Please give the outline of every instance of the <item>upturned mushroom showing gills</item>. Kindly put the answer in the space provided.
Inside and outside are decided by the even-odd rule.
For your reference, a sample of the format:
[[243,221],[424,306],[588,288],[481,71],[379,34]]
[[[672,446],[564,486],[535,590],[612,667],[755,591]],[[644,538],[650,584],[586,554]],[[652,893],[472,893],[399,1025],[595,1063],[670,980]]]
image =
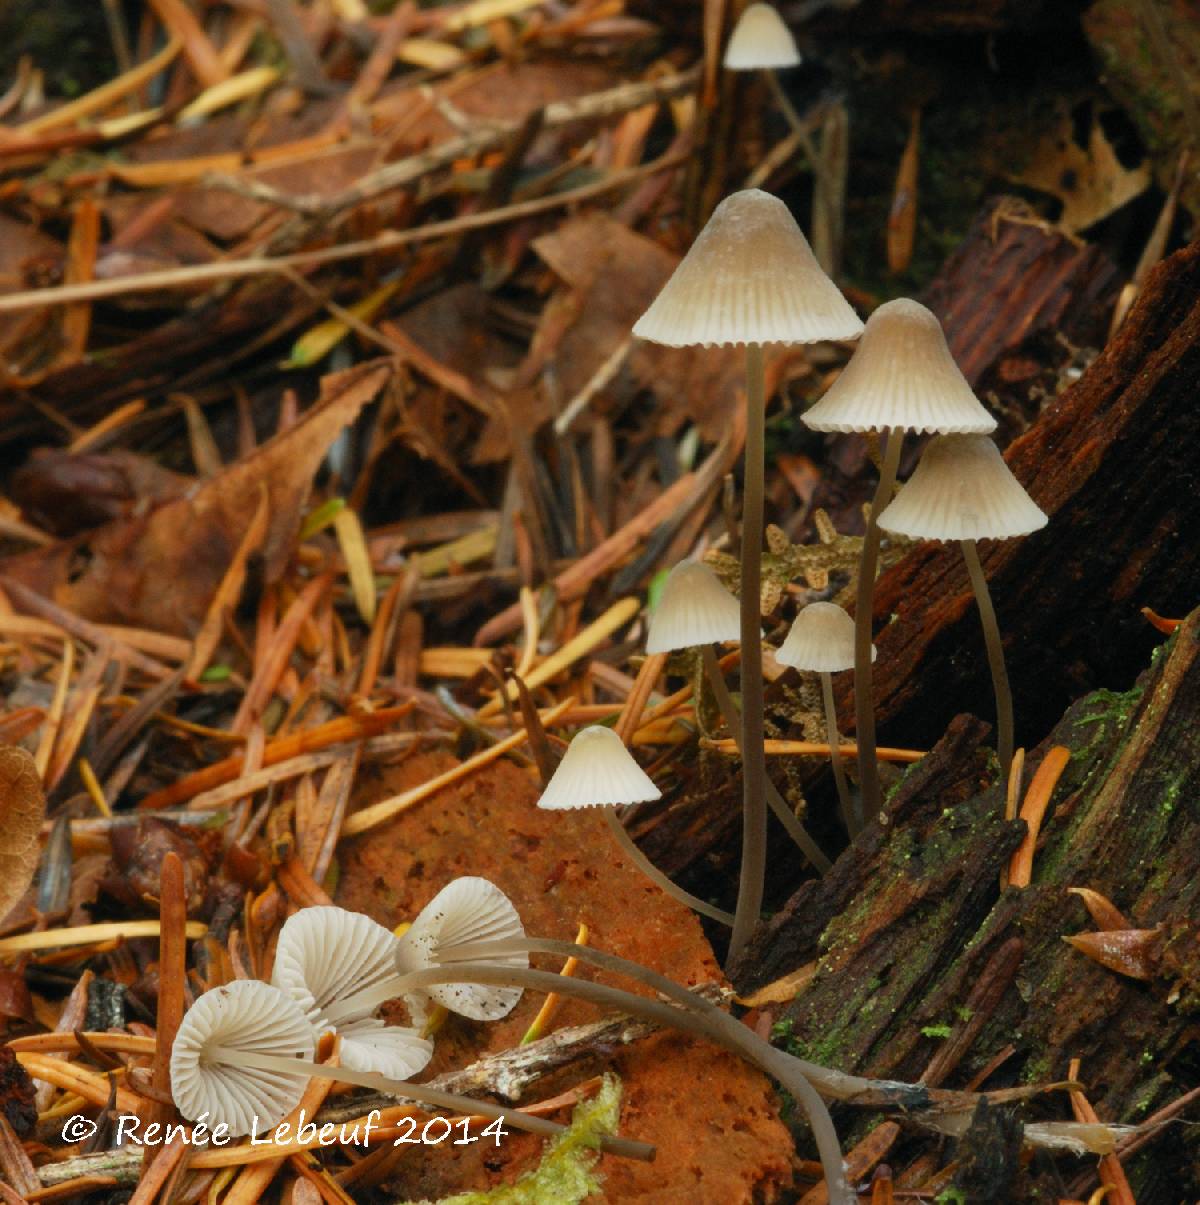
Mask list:
[[[650,619],[646,648],[649,654],[664,653],[695,647],[700,648],[703,667],[723,719],[740,751],[741,719],[723,676],[714,649],[714,644],[738,640],[740,632],[739,603],[721,583],[714,571],[702,562],[684,561],[674,567],[667,578],[657,605]],[[822,873],[829,868],[830,862],[767,776],[764,780],[767,803],[805,857]]]
[[635,336],[671,346],[744,345],[746,349],[747,419],[741,541],[741,588],[740,611],[744,812],[742,861],[735,923],[730,946],[731,960],[741,951],[758,919],[762,904],[766,838],[765,770],[761,625],[761,563],[763,543],[764,431],[765,392],[763,346],[772,343],[800,343],[857,337],[863,329],[860,320],[817,262],[808,243],[783,201],[753,188],[733,194],[718,207],[654,302],[633,327]]
[[[334,1029],[341,1035],[341,1062],[345,1066],[362,1070],[374,1070],[405,1079],[424,1068],[432,1057],[433,1045],[415,1028],[388,1025],[373,1016],[373,1007],[346,1014],[335,1024],[329,1011],[346,998],[378,984],[393,975],[398,939],[388,930],[363,914],[328,905],[303,908],[285,922],[278,939],[272,982],[298,1003],[316,1032]],[[415,1008],[410,1002],[410,1017],[416,1025],[424,1021],[424,1007],[418,1002]]]
[[[832,673],[854,668],[855,624],[843,608],[831,602],[814,602],[801,610],[776,654],[778,663],[801,670],[817,673],[821,679],[823,706],[832,767],[844,821],[852,837],[862,826],[863,817],[854,807],[841,758],[832,685]],[[875,658],[875,648],[871,646],[871,660]]]
[[885,439],[879,480],[867,522],[858,569],[855,614],[854,686],[858,766],[864,817],[877,816],[881,800],[876,754],[871,665],[873,597],[880,542],[878,515],[892,498],[905,432],[989,434],[997,423],[978,401],[954,360],[938,320],[926,307],[909,299],[898,299],[881,305],[871,316],[853,356],[831,389],[802,416],[809,428],[826,432],[879,432]]
[[614,730],[599,725],[582,728],[572,740],[538,802],[540,809],[563,810],[597,806],[602,808],[611,833],[624,851],[643,873],[664,890],[691,909],[727,925],[733,925],[734,917],[681,888],[660,871],[638,848],[615,811],[617,805],[653,801],[662,794],[637,763]]
[[[552,1138],[564,1133],[565,1127],[528,1114],[373,1071],[313,1062],[316,1033],[297,1003],[283,990],[257,980],[237,980],[202,995],[184,1016],[175,1038],[170,1064],[172,1097],[184,1118],[203,1122],[211,1134],[224,1125],[226,1135],[237,1136],[270,1130],[299,1104],[309,1079],[316,1077],[406,1097],[434,1108],[497,1119],[519,1129]],[[647,1144],[607,1135],[600,1142],[606,1152],[649,1161],[655,1149]],[[528,959],[519,951],[509,951],[487,965],[508,975],[517,974]],[[379,992],[379,985],[363,992],[353,1008],[368,1007],[365,998]],[[393,973],[394,995],[404,994],[405,983]],[[472,981],[471,986],[494,995],[497,987]],[[501,989],[521,995],[520,988],[501,984]]]
[[878,518],[880,527],[912,538],[960,543],[982,623],[997,709],[997,745],[1003,789],[1007,790],[1014,745],[1013,703],[998,623],[976,546],[977,539],[1007,539],[1023,536],[1044,527],[1048,518],[1014,477],[992,439],[979,435],[944,435],[929,442],[912,476]]
[[171,1093],[182,1116],[194,1121],[206,1114],[209,1131],[222,1124],[234,1137],[271,1127],[298,1105],[310,1076],[304,1066],[264,1073],[245,1063],[245,1056],[254,1054],[311,1061],[315,1049],[316,1031],[298,1004],[280,990],[258,981],[238,980],[202,994],[182,1018],[172,1049],[170,1063]]

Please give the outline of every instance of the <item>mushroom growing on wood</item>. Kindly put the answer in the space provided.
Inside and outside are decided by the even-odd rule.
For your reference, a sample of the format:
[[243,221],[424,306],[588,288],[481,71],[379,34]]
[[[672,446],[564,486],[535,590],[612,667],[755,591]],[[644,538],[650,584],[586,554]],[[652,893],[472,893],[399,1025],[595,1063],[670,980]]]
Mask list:
[[732,925],[734,917],[681,888],[650,862],[630,836],[615,810],[617,805],[653,801],[662,794],[633,758],[617,734],[609,728],[596,725],[584,728],[574,737],[538,802],[539,808],[559,810],[600,806],[615,840],[639,869],[664,890],[688,907],[726,925]]
[[1013,476],[992,439],[982,435],[944,435],[930,441],[910,479],[878,517],[881,528],[917,539],[960,542],[981,619],[997,708],[997,743],[1003,789],[1007,790],[1014,745],[1013,703],[998,624],[976,545],[977,539],[1007,539],[1025,535],[1046,526],[1047,517]]
[[761,632],[761,564],[763,540],[764,438],[765,392],[763,346],[772,343],[800,343],[857,337],[863,329],[860,320],[817,262],[808,243],[783,201],[753,188],[724,199],[653,303],[632,329],[635,336],[671,346],[742,344],[746,346],[747,418],[741,546],[741,585],[740,614],[744,812],[742,861],[736,917],[730,947],[731,960],[744,946],[761,913],[766,843],[765,769]]
[[[668,575],[659,601],[650,619],[646,648],[650,654],[670,652],[691,647],[700,647],[703,666],[719,709],[740,752],[741,719],[720,669],[713,644],[738,640],[740,632],[739,604],[709,567],[702,562],[684,561],[675,566]],[[767,776],[764,780],[767,802],[802,853],[822,873],[829,869],[830,862]]]
[[[831,761],[843,817],[848,832],[852,837],[861,826],[861,817],[856,815],[841,759],[832,685],[832,673],[853,668],[855,655],[855,623],[841,606],[829,602],[815,602],[801,609],[783,644],[776,653],[776,660],[781,664],[820,675],[822,696]],[[875,658],[875,650],[872,644],[871,659]]]
[[881,800],[876,755],[871,666],[873,596],[880,540],[878,516],[892,497],[905,432],[988,434],[997,424],[979,402],[953,359],[938,320],[926,307],[909,299],[898,299],[881,305],[870,317],[854,355],[828,393],[802,416],[812,430],[835,432],[877,432],[886,437],[879,481],[867,522],[858,571],[855,610],[855,696],[858,763],[864,816],[878,815]]

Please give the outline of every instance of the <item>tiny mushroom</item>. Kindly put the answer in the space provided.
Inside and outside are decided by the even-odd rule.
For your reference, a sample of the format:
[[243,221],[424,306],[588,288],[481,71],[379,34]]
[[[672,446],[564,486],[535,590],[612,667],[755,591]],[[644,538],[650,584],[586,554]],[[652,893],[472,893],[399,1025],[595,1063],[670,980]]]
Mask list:
[[245,1057],[254,1053],[311,1061],[315,1048],[315,1031],[297,1002],[277,988],[255,980],[237,980],[202,994],[183,1017],[173,1044],[170,1062],[172,1095],[183,1117],[196,1121],[206,1114],[210,1132],[223,1123],[230,1136],[240,1136],[273,1126],[298,1105],[310,1075],[302,1064],[293,1071],[264,1073],[246,1064]]
[[[854,668],[855,623],[842,607],[829,602],[814,602],[803,608],[792,625],[784,642],[775,655],[778,663],[820,675],[822,694],[830,756],[844,822],[851,836],[861,827],[861,820],[856,815],[842,763],[832,689],[832,673]],[[870,656],[874,659],[875,651],[873,645]]]
[[821,159],[812,143],[807,127],[779,82],[776,69],[798,66],[802,59],[792,34],[774,7],[765,3],[752,3],[743,11],[730,36],[723,60],[725,69],[736,71],[761,71],[779,108],[816,171],[820,168]]
[[[344,1066],[365,1070],[377,1070],[404,1080],[424,1068],[432,1056],[434,1046],[415,1029],[388,1025],[373,1016],[373,1007],[344,1015],[336,1025],[329,1019],[330,1007],[394,975],[397,940],[392,933],[365,915],[332,906],[302,908],[285,922],[278,939],[272,983],[296,1001],[318,1033],[334,1029],[342,1036],[340,1060]],[[409,1002],[413,1021],[420,1023],[425,1019],[421,1002]]]
[[830,390],[802,416],[812,430],[836,432],[876,432],[887,435],[878,486],[867,522],[857,576],[854,682],[859,774],[864,815],[877,815],[881,802],[876,755],[871,666],[873,598],[880,540],[878,515],[892,498],[905,432],[988,434],[997,424],[975,396],[952,357],[938,318],[924,306],[910,299],[898,299],[881,305],[870,317],[854,355]]
[[994,442],[985,435],[943,435],[929,442],[911,478],[879,516],[880,527],[918,540],[959,541],[981,618],[997,708],[997,742],[1003,787],[1006,791],[1014,747],[1013,703],[998,623],[976,545],[977,539],[1010,539],[1028,534],[1046,525],[1047,517],[1012,474]]
[[765,3],[751,3],[743,12],[733,30],[726,48],[723,63],[726,68],[733,70],[771,69],[799,65],[801,56],[790,31],[774,7]]
[[635,336],[671,346],[736,344],[746,347],[747,421],[741,542],[740,634],[742,655],[743,847],[736,919],[730,945],[730,959],[739,954],[759,918],[762,903],[766,842],[764,719],[760,605],[765,457],[765,405],[763,345],[854,338],[862,332],[862,323],[820,265],[784,202],[755,188],[733,194],[720,203],[665,286],[632,330]]
[[629,858],[657,885],[690,908],[725,924],[732,925],[734,917],[681,889],[648,860],[629,835],[615,811],[617,805],[656,800],[662,794],[636,762],[617,734],[609,728],[595,725],[581,729],[575,736],[538,801],[539,807],[553,811],[601,806],[611,833]]
[[[424,908],[397,943],[393,970],[402,974],[443,964],[458,947],[486,941],[524,939],[525,931],[515,906],[497,886],[478,876],[464,876],[450,882]],[[428,996],[454,1013],[477,1020],[498,1020],[508,1015],[523,995],[519,988],[483,986],[467,983],[451,983],[429,988]],[[519,954],[500,959],[502,966],[528,967],[528,955]]]
[[[649,654],[664,653],[692,647],[700,647],[703,666],[718,706],[732,737],[740,750],[741,721],[713,649],[713,643],[738,640],[740,633],[739,602],[729,593],[709,566],[697,561],[684,561],[675,566],[667,577],[657,606],[650,620],[646,647]],[[822,872],[829,868],[830,862],[767,776],[765,784],[767,802],[796,844],[812,864]]]
[[[296,1001],[277,987],[254,980],[238,980],[204,993],[185,1014],[175,1038],[170,1065],[173,1100],[185,1118],[203,1123],[211,1134],[223,1125],[229,1137],[260,1133],[275,1126],[300,1103],[309,1079],[315,1077],[398,1095],[440,1110],[499,1119],[519,1129],[552,1138],[566,1132],[562,1125],[512,1109],[372,1071],[314,1061],[315,1031]],[[600,1145],[607,1152],[644,1160],[653,1159],[653,1146],[606,1134]],[[486,965],[513,975],[528,967],[527,954],[498,958]],[[520,998],[521,987],[478,987],[493,998],[499,991]],[[501,939],[525,935],[502,929],[480,933]],[[398,987],[389,994],[408,994],[401,978],[393,976]],[[362,992],[364,998],[379,987]]]

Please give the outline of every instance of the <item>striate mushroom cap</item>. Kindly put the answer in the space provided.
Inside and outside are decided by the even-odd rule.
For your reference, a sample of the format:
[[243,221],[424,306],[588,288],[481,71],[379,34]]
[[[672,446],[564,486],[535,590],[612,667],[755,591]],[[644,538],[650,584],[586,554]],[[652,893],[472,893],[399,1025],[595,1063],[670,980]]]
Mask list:
[[740,636],[740,607],[738,601],[723,585],[710,567],[700,561],[682,561],[671,570],[665,582],[657,605],[650,619],[646,647],[649,654],[663,653],[698,645],[738,640]]
[[[485,878],[467,876],[453,880],[428,903],[397,943],[394,966],[403,974],[442,965],[451,960],[457,948],[481,942],[525,938],[525,930],[515,906],[501,890]],[[521,988],[463,983],[446,983],[425,987],[422,992],[451,1011],[475,1020],[497,1020],[510,1013],[522,996]],[[528,968],[528,955],[520,954],[488,960],[502,966]]]
[[819,266],[805,237],[783,201],[758,189],[734,193],[720,203],[680,264],[633,329],[635,336],[669,346],[787,343],[856,338],[863,330],[862,323],[836,286]]
[[[833,673],[853,668],[855,663],[855,622],[842,607],[830,602],[815,602],[804,607],[799,613],[782,645],[776,653],[776,660],[781,664],[809,672]],[[876,650],[872,644],[871,661],[875,660]]]
[[774,7],[765,3],[753,3],[744,10],[729,39],[723,61],[724,67],[734,70],[747,70],[796,66],[802,61],[792,34]]
[[944,541],[1014,538],[1042,528],[1049,520],[1012,474],[995,444],[985,435],[948,435],[935,438],[926,448],[910,480],[902,486],[894,500],[879,514],[878,524],[886,530],[917,539]]
[[882,304],[869,318],[859,344],[843,372],[823,397],[803,415],[804,424],[817,431],[854,432],[894,429],[922,432],[987,434],[996,429],[996,421],[981,404],[954,361],[938,318],[919,302],[902,298]]
[[605,805],[618,805],[649,801],[661,798],[661,792],[638,764],[615,732],[605,726],[593,725],[580,730],[571,741],[563,757],[538,801],[538,807],[554,810],[571,809]]
[[240,1066],[232,1056],[215,1053],[218,1048],[312,1061],[315,1048],[315,1032],[296,1001],[276,987],[254,980],[237,980],[202,994],[184,1016],[175,1038],[170,1061],[172,1095],[183,1117],[195,1121],[207,1112],[209,1130],[223,1122],[234,1137],[272,1127],[297,1106],[310,1077],[304,1069],[292,1074]]
[[[343,1065],[352,1069],[377,1072],[406,1081],[426,1066],[433,1055],[433,1045],[414,1028],[390,1026],[373,1016],[374,1006],[340,1018],[336,1025],[327,1020],[331,1005],[394,977],[397,937],[363,914],[332,906],[302,908],[285,922],[278,939],[272,982],[296,1001],[318,1034],[333,1029],[341,1036],[340,1058]],[[424,1020],[424,1011],[418,1008],[411,1018],[420,1025]]]

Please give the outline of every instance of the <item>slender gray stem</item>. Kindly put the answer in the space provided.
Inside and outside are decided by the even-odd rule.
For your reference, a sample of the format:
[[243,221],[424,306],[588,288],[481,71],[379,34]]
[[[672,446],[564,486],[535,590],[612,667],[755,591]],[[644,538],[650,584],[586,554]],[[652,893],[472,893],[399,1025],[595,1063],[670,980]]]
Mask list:
[[832,688],[832,675],[828,672],[820,673],[827,739],[830,749],[831,762],[843,820],[851,837],[855,836],[862,828],[863,818],[857,811],[846,777],[841,754],[836,712]]
[[882,800],[876,757],[875,721],[873,704],[871,647],[872,641],[873,595],[881,536],[876,517],[891,499],[900,458],[904,432],[898,429],[888,432],[878,484],[866,525],[858,572],[855,617],[855,659],[854,676],[858,765],[863,817],[875,817],[880,813]]
[[676,884],[654,865],[638,847],[624,826],[613,807],[605,806],[602,810],[613,836],[624,851],[643,873],[668,893],[688,907],[727,926],[734,925],[734,916],[691,894]]
[[[793,841],[812,865],[823,874],[831,868],[831,862],[816,843],[776,788],[769,777],[765,779],[766,801]],[[722,674],[712,645],[706,644],[701,647],[702,662],[719,709],[732,738],[740,753],[741,718]]]
[[[754,1063],[775,1079],[797,1100],[808,1116],[828,1186],[831,1205],[852,1205],[855,1199],[848,1186],[840,1146],[827,1107],[796,1059],[773,1047],[730,1016],[714,1009],[716,1016],[702,1015],[605,985],[547,972],[485,963],[456,963],[411,973],[399,979],[400,991],[419,989],[443,982],[465,982],[520,987],[549,993],[556,992],[647,1019],[708,1040]],[[588,947],[573,947],[574,957],[600,963]],[[545,943],[549,945],[570,947],[572,943]]]
[[[408,1098],[434,1108],[499,1119],[515,1128],[552,1138],[564,1132],[566,1127],[525,1113],[473,1098],[445,1092],[374,1073],[240,1049],[216,1046],[205,1052],[209,1058],[234,1065],[288,1074],[299,1074],[352,1084]],[[649,1162],[654,1160],[655,1149],[652,1145],[614,1136],[604,1136],[601,1140],[602,1148],[608,1153]]]
[[997,746],[1001,775],[1001,792],[1007,792],[1014,750],[1014,730],[1013,703],[999,627],[986,578],[981,565],[974,540],[964,540],[960,543],[980,615],[994,691],[997,715]]
[[741,649],[743,805],[743,835],[738,897],[727,961],[733,963],[745,946],[760,916],[764,891],[766,844],[764,701],[761,634],[761,559],[763,546],[765,450],[765,392],[763,350],[761,344],[746,345],[747,421],[744,461],[744,490],[742,519],[740,625]]

